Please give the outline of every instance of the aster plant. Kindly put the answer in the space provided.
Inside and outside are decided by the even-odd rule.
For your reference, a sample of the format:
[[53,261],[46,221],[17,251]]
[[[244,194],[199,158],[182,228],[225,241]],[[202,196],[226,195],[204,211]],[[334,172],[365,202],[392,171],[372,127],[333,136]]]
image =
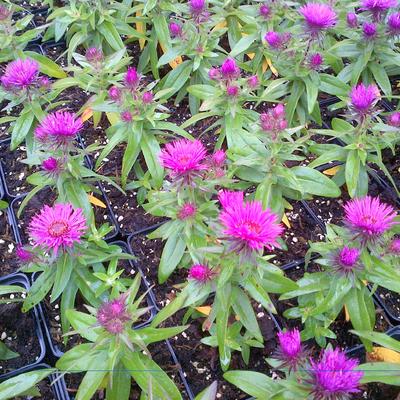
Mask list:
[[64,354],[57,362],[56,367],[66,373],[86,372],[80,384],[76,395],[77,399],[92,398],[98,390],[104,390],[107,397],[122,400],[130,398],[132,382],[136,384],[142,392],[141,398],[162,398],[174,400],[179,400],[183,398],[175,384],[152,358],[149,346],[179,334],[185,330],[186,326],[171,327],[167,328],[145,327],[133,329],[133,325],[142,315],[148,311],[147,307],[141,307],[144,295],[137,297],[140,284],[140,275],[137,276],[127,291],[114,298],[102,303],[99,307],[95,308],[87,306],[90,314],[81,312],[71,309],[67,311],[67,316],[74,330],[71,334],[78,335],[87,342],[78,345]]
[[94,105],[103,103],[108,97],[108,89],[110,85],[117,85],[123,78],[123,69],[129,64],[130,58],[126,56],[126,51],[125,47],[116,52],[114,52],[108,56],[105,56],[101,48],[91,47],[86,50],[84,55],[77,53],[72,54],[75,64],[68,66],[65,70],[73,74],[73,77],[70,76],[64,79],[58,80],[54,85],[55,88],[60,88],[65,89],[71,87],[78,87],[92,95],[82,107],[79,113],[83,112],[83,117],[86,119],[93,116],[93,123],[96,128],[102,118],[102,113],[98,111],[93,111],[91,107]]
[[33,18],[33,15],[29,14],[21,18],[13,18],[14,13],[21,10],[21,8],[15,5],[8,3],[7,4],[2,2],[0,5],[0,62],[7,62],[20,57],[21,53],[26,47],[28,43],[36,39],[44,28],[43,27],[33,28],[31,22]]
[[[396,264],[388,261],[393,254],[392,244],[394,234],[399,231],[400,219],[393,207],[382,202],[377,198],[367,197],[351,200],[344,205],[345,214],[343,226],[327,225],[326,242],[310,243],[310,248],[306,258],[310,258],[311,254],[315,253],[321,256],[314,261],[320,268],[320,272],[306,273],[303,278],[297,281],[297,289],[282,295],[281,300],[297,297],[298,306],[285,311],[284,315],[289,318],[301,318],[305,325],[302,334],[304,339],[315,338],[320,345],[325,346],[325,337],[336,338],[336,334],[330,329],[330,325],[334,322],[345,307],[353,326],[356,330],[373,331],[376,316],[372,293],[378,287],[382,287],[400,294],[400,274]],[[371,348],[371,342],[363,339],[368,352]]]
[[[39,62],[32,58],[23,56],[25,58],[19,58],[7,64],[6,68],[0,77],[0,101],[4,101],[8,103],[1,111],[10,112],[17,107],[23,107],[18,116],[5,116],[0,119],[1,123],[11,122],[9,129],[11,136],[11,150],[13,150],[25,140],[28,153],[31,154],[34,148],[33,131],[37,123],[45,116],[47,111],[58,104],[53,102],[62,90],[57,90],[52,87],[52,83],[49,77],[64,77],[65,73],[55,63],[43,56],[39,56]],[[45,71],[46,75],[39,73]]]
[[48,40],[53,38],[57,43],[65,36],[68,47],[68,60],[71,61],[73,52],[81,45],[85,48],[95,47],[100,49],[107,55],[120,50],[124,48],[124,43],[121,37],[127,35],[137,38],[146,38],[129,24],[129,18],[133,12],[133,2],[129,0],[122,3],[112,0],[71,0],[62,7],[55,8],[48,17],[47,21],[51,24],[45,33],[44,40]]
[[[90,233],[88,229],[88,222],[83,213],[82,209],[73,207],[70,203],[57,203],[52,206],[45,205],[31,220],[28,227],[29,244],[17,246],[16,254],[20,261],[23,272],[40,272],[39,276],[33,283],[23,304],[23,310],[28,311],[42,300],[50,293],[52,303],[60,298],[61,321],[63,332],[68,331],[69,323],[66,316],[66,311],[74,306],[78,292],[93,306],[98,306],[109,292],[113,292],[121,286],[115,285],[109,287],[99,286],[100,280],[95,274],[107,274],[116,273],[116,264],[118,260],[133,258],[123,253],[121,248],[116,245],[109,245],[103,240],[103,236],[110,232],[110,228],[102,227],[98,232]],[[110,263],[111,269],[106,270],[105,263]]]
[[309,149],[313,153],[319,156],[308,165],[314,168],[333,161],[337,161],[341,164],[333,179],[340,186],[346,184],[347,190],[351,197],[364,196],[368,193],[368,172],[373,164],[377,166],[388,178],[398,193],[398,189],[382,159],[382,151],[389,148],[395,155],[395,145],[399,143],[397,113],[393,113],[385,119],[379,118],[379,101],[381,97],[378,87],[374,84],[360,83],[352,87],[348,95],[347,102],[348,108],[346,115],[348,121],[338,118],[333,118],[330,129],[312,130],[316,133],[339,139],[342,145],[333,143],[325,144],[312,143]]
[[287,107],[282,104],[278,104],[259,115],[259,121],[251,126],[250,132],[258,141],[258,145],[238,147],[233,148],[228,154],[232,161],[235,175],[250,185],[256,185],[255,198],[261,201],[264,207],[269,207],[279,215],[283,214],[285,208],[290,209],[291,205],[288,200],[310,199],[314,195],[329,197],[337,197],[341,194],[337,184],[320,172],[303,164],[291,166],[293,162],[301,163],[306,157],[302,155],[307,153],[307,141],[311,138],[309,133],[302,134],[302,127],[288,128]]
[[[284,276],[282,270],[269,262],[273,255],[274,249],[281,246],[280,236],[283,231],[278,216],[269,209],[262,206],[261,202],[244,198],[244,193],[240,191],[221,190],[218,195],[220,206],[218,217],[209,218],[208,229],[203,229],[203,235],[207,235],[205,239],[190,245],[191,266],[188,273],[188,281],[176,298],[157,314],[153,323],[158,324],[182,308],[188,308],[186,316],[206,318],[201,326],[210,334],[202,339],[202,343],[218,348],[220,363],[223,370],[228,369],[233,351],[240,351],[245,362],[249,361],[251,347],[262,347],[264,341],[253,306],[254,301],[261,304],[267,312],[276,312],[268,293],[284,293],[294,290],[296,284]],[[210,311],[205,317],[196,313],[196,307],[206,304],[211,299]]]
[[161,136],[172,136],[176,134],[185,137],[191,137],[185,130],[170,122],[165,121],[168,117],[169,110],[161,104],[166,100],[159,100],[171,89],[167,89],[153,93],[156,82],[152,82],[146,85],[144,77],[133,67],[129,67],[123,78],[123,84],[110,87],[108,93],[109,99],[103,103],[92,106],[93,110],[117,113],[119,117],[107,131],[110,140],[104,147],[99,156],[96,163],[96,169],[100,166],[101,162],[117,146],[122,143],[126,143],[126,148],[122,158],[121,177],[122,187],[126,185],[129,174],[134,166],[140,168],[137,161],[140,154],[142,153],[150,175],[151,186],[160,187],[164,174],[163,168],[158,161],[158,156],[161,150],[160,146]]
[[[330,345],[321,351],[319,357],[310,354],[301,342],[299,331],[295,329],[278,333],[279,347],[274,356],[266,360],[269,365],[283,374],[284,378],[274,379],[259,372],[247,371],[229,371],[224,374],[225,379],[256,399],[270,399],[274,398],[291,399],[328,400],[349,400],[362,392],[364,384],[371,382],[382,382],[399,385],[395,370],[395,364],[381,362],[360,364],[359,360],[350,357],[338,348],[334,349]],[[388,372],[385,378],[380,371]]]
[[37,150],[34,155],[29,156],[23,162],[31,166],[39,167],[40,171],[34,173],[27,177],[27,182],[33,185],[33,189],[29,192],[22,202],[18,212],[19,217],[27,203],[41,190],[47,187],[56,190],[58,201],[72,203],[76,207],[82,208],[91,228],[95,232],[94,214],[91,202],[93,198],[92,193],[101,193],[95,184],[99,181],[104,181],[118,188],[112,179],[98,174],[89,168],[87,155],[97,149],[95,145],[84,150],[80,147],[78,140],[78,133],[84,133],[82,120],[74,114],[66,111],[58,111],[49,114],[42,120],[36,128],[34,133]]

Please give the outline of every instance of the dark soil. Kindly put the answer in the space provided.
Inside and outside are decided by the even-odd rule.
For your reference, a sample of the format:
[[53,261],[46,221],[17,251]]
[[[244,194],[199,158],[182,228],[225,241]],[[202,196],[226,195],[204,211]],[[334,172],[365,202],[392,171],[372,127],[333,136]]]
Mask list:
[[[6,373],[33,363],[37,360],[41,352],[39,341],[35,333],[36,328],[32,313],[22,313],[20,303],[10,303],[8,304],[0,304],[0,333],[2,340],[10,350],[17,352],[20,356],[11,360],[1,361],[0,368],[0,373]],[[4,335],[6,338],[2,339]]]
[[0,210],[0,266],[0,276],[4,276],[16,272],[19,267],[18,263],[15,256],[15,251],[16,247],[11,226],[9,225],[7,215],[5,210]]
[[[398,190],[400,191],[400,159],[399,155],[400,149],[399,147],[397,147],[394,156],[390,149],[383,150],[383,161],[395,183]],[[382,171],[379,171],[379,175],[392,187],[392,185],[386,176]]]
[[30,400],[39,398],[45,400],[57,400],[52,387],[49,381],[45,380],[38,383],[36,386],[39,389],[40,395],[39,397],[24,396],[20,396],[13,399],[15,400]]
[[[42,190],[31,199],[23,211],[21,217],[17,219],[18,226],[20,233],[22,242],[25,243],[28,241],[28,234],[26,228],[34,215],[35,215],[42,209],[44,205],[53,205],[57,197],[57,194],[49,188],[47,188]],[[96,225],[98,227],[107,222],[114,227],[107,208],[105,208],[94,206],[94,209]],[[12,205],[15,215],[17,215],[22,200],[19,199],[14,201]],[[96,193],[95,197],[105,202],[101,195]],[[110,237],[113,233],[112,231],[109,235]]]
[[26,159],[25,147],[22,146],[12,152],[10,150],[9,143],[0,143],[0,160],[2,164],[4,174],[8,191],[11,196],[15,196],[26,193],[32,189],[32,186],[26,182],[26,178],[33,173],[36,172],[36,168],[30,168],[28,165],[21,162],[22,160]]
[[381,287],[379,287],[376,292],[376,293],[379,297],[386,308],[388,313],[390,313],[392,318],[397,320],[398,324],[400,323],[400,296],[399,294]]

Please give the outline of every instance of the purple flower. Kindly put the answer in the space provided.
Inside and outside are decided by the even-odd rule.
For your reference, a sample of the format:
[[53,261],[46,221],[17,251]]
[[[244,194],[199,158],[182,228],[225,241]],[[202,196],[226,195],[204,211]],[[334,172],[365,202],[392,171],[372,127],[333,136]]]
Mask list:
[[388,121],[387,121],[389,125],[396,127],[400,127],[400,112],[396,111],[389,116]]
[[376,23],[364,22],[362,27],[364,36],[367,39],[371,39],[375,37],[377,32],[377,28],[375,24]]
[[138,85],[140,80],[140,76],[139,75],[137,72],[136,68],[132,67],[129,67],[125,75],[124,80],[126,86],[131,89],[136,89]]
[[185,220],[191,218],[196,214],[197,208],[195,204],[191,202],[187,202],[182,205],[177,214],[178,219],[183,220]]
[[332,262],[332,266],[333,270],[342,275],[352,278],[355,272],[362,269],[362,265],[360,264],[359,259],[361,252],[358,248],[352,248],[345,246],[343,248],[334,253]]
[[283,104],[279,103],[272,109],[272,112],[275,117],[280,118],[285,116],[285,106]]
[[64,204],[58,203],[51,207],[45,205],[40,212],[33,217],[28,228],[29,235],[33,242],[35,247],[39,246],[47,250],[52,249],[56,255],[60,247],[64,252],[68,246],[70,249],[75,243],[79,243],[87,228],[86,224],[86,220],[81,209],[79,208],[74,209],[70,203]]
[[217,68],[211,67],[208,73],[209,78],[213,80],[217,80],[221,78],[221,74],[219,69]]
[[180,139],[166,144],[159,157],[162,165],[171,171],[171,177],[183,177],[188,179],[192,176],[198,175],[199,172],[204,170],[206,167],[203,163],[206,156],[206,150],[203,144],[197,140],[192,141],[188,139]]
[[309,61],[311,69],[317,70],[323,63],[323,56],[319,53],[315,53],[310,55]]
[[24,248],[21,244],[18,244],[16,248],[16,255],[20,262],[24,263],[28,263],[32,261],[34,258],[34,254],[28,250]]
[[304,362],[304,353],[301,342],[300,333],[298,329],[294,329],[283,332],[283,330],[277,334],[279,342],[279,350],[277,356],[277,358],[283,362],[282,367],[287,367],[290,369],[296,369],[303,360]]
[[5,6],[1,5],[0,6],[0,21],[3,21],[7,19],[12,16],[12,11],[7,9]]
[[122,121],[128,123],[130,123],[132,120],[132,116],[131,112],[126,110],[126,111],[121,112],[120,116]]
[[127,322],[131,321],[132,319],[127,310],[125,303],[126,295],[121,295],[120,297],[114,300],[103,303],[100,307],[97,312],[97,320],[100,325],[110,333],[115,335],[120,334],[124,331]]
[[228,86],[227,89],[227,95],[230,97],[234,97],[238,96],[239,92],[239,87],[235,86]]
[[224,164],[226,160],[226,154],[224,150],[218,150],[212,155],[211,159],[212,161],[212,165],[216,167],[222,167]]
[[274,31],[270,31],[265,35],[265,39],[269,46],[275,49],[277,49],[281,47],[282,43],[282,39],[280,34]]
[[388,23],[389,31],[392,35],[400,35],[400,12],[399,12],[389,15],[388,19]]
[[28,58],[24,60],[18,59],[8,64],[4,74],[1,78],[1,82],[6,90],[21,89],[25,89],[31,86],[36,80],[38,76],[39,72],[39,64],[34,60]]
[[38,85],[43,89],[48,89],[50,87],[51,83],[48,77],[46,76],[40,76],[37,81]]
[[205,7],[205,0],[190,0],[189,5],[192,14],[196,15],[201,14]]
[[350,94],[350,107],[359,117],[363,118],[367,115],[372,113],[374,107],[380,98],[379,90],[375,84],[365,86],[362,82],[352,88]]
[[392,206],[380,202],[379,198],[375,198],[368,196],[365,197],[351,200],[344,205],[345,213],[345,223],[353,232],[361,236],[364,241],[375,240],[397,223],[394,221],[396,214]]
[[368,11],[370,11],[376,21],[380,19],[382,16],[389,8],[394,7],[397,5],[397,0],[362,0],[361,5],[362,3],[362,7],[361,10]]
[[300,14],[304,17],[307,27],[310,33],[314,35],[317,34],[323,30],[331,28],[335,25],[337,20],[337,16],[333,9],[329,5],[321,3],[307,3],[299,9]]
[[75,119],[75,114],[67,112],[57,111],[57,112],[47,115],[41,122],[35,131],[35,137],[41,142],[57,147],[64,146],[70,144],[81,129],[83,125],[80,118]]
[[146,92],[144,92],[142,96],[142,100],[144,104],[149,104],[153,102],[153,97],[154,99],[153,93],[150,91]]
[[227,58],[223,63],[220,69],[221,74],[224,79],[229,80],[237,78],[240,74],[240,69],[237,65],[234,59],[230,58]]
[[400,238],[397,238],[393,239],[389,246],[389,251],[393,254],[399,256],[400,256]]
[[339,252],[339,260],[342,265],[346,267],[353,267],[358,260],[360,255],[360,250],[356,248],[350,248],[346,246]]
[[259,9],[259,12],[262,17],[267,18],[270,16],[271,12],[270,8],[265,4],[262,4]]
[[169,29],[171,36],[171,37],[175,38],[176,37],[180,37],[182,34],[182,30],[181,25],[175,22],[170,22],[169,25]]
[[254,76],[250,76],[247,80],[247,83],[250,89],[256,89],[259,85],[259,80],[257,75],[252,75]]
[[121,96],[121,92],[120,89],[114,86],[108,90],[108,95],[113,101],[117,101],[119,100]]
[[314,400],[346,400],[351,398],[353,394],[359,392],[360,381],[364,374],[362,371],[354,370],[358,365],[358,360],[347,358],[344,352],[337,350],[328,349],[323,351],[319,361],[310,360],[311,368],[310,374],[313,387],[312,391]]
[[95,47],[91,47],[86,50],[85,56],[87,60],[91,63],[95,63],[103,61],[104,57],[102,50]]
[[45,170],[47,172],[51,172],[53,173],[59,170],[58,162],[55,158],[51,157],[49,157],[49,158],[43,161],[41,165],[44,171]]
[[211,279],[213,274],[211,270],[205,265],[201,264],[195,264],[190,268],[188,278],[189,279],[195,280],[200,283],[205,283]]
[[269,109],[266,113],[262,113],[260,116],[260,121],[262,130],[270,134],[272,140],[276,140],[278,136],[279,132],[287,128],[288,124],[285,115],[285,108],[283,104],[278,104],[273,108]]
[[356,28],[358,24],[358,22],[357,15],[354,13],[348,13],[346,17],[347,23],[348,26],[352,28]]

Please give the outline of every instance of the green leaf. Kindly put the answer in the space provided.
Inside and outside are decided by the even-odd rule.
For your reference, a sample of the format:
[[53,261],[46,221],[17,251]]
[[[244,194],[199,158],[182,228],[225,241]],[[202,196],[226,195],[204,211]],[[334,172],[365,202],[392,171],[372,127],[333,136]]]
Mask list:
[[372,73],[374,77],[375,80],[386,96],[390,96],[392,93],[391,84],[386,71],[383,65],[373,62],[374,63],[369,63],[368,67]]
[[0,400],[14,399],[20,395],[24,393],[55,371],[55,369],[45,369],[24,373],[0,383]]
[[26,51],[24,54],[32,58],[38,62],[40,67],[40,71],[44,74],[54,78],[58,78],[59,79],[68,77],[67,76],[67,75],[60,66],[50,59],[43,55],[30,51]]
[[231,286],[228,282],[223,288],[219,288],[216,293],[215,305],[216,311],[217,338],[219,353],[221,367],[223,371],[227,370],[229,366],[231,357],[230,354],[230,350],[227,345],[228,335],[228,321],[230,313],[231,299]]
[[377,362],[373,363],[365,363],[360,365],[355,369],[362,370],[364,374],[361,380],[361,383],[379,382],[384,383],[390,385],[400,386],[400,371],[399,364],[383,362]]
[[146,345],[168,339],[174,336],[178,335],[188,328],[188,326],[178,326],[174,327],[162,328],[147,327],[134,331],[141,337],[143,341]]
[[96,342],[97,339],[99,335],[97,332],[102,328],[95,328],[96,324],[96,319],[94,316],[74,310],[67,310],[66,313],[68,319],[75,330],[79,332],[82,337],[92,342]]
[[157,140],[154,135],[149,132],[145,132],[147,133],[143,135],[141,143],[141,148],[149,171],[153,178],[155,182],[155,187],[161,187],[164,175],[164,171],[160,163],[158,158],[161,151],[160,146]]
[[25,312],[29,310],[41,301],[47,294],[50,290],[54,282],[55,274],[55,269],[50,265],[33,283],[28,293],[28,295],[23,304],[22,310]]
[[397,340],[384,333],[378,332],[374,332],[368,329],[369,330],[350,330],[350,332],[370,341],[388,349],[396,351],[400,353],[400,340]]
[[352,198],[356,196],[357,191],[357,187],[359,180],[361,161],[359,155],[358,150],[350,150],[348,153],[346,162],[345,171],[346,183],[348,190],[349,194]]
[[4,342],[0,341],[0,360],[8,360],[13,359],[19,357],[19,354],[11,350],[6,346]]
[[108,380],[108,384],[106,396],[106,400],[128,400],[131,389],[131,377],[128,371],[123,369],[123,365],[120,361],[117,366],[116,370],[112,371],[111,376]]
[[123,42],[117,30],[113,24],[109,21],[104,21],[102,24],[97,26],[98,31],[103,35],[105,39],[112,48],[116,51],[117,51],[123,48],[124,46]]
[[271,399],[273,394],[279,386],[279,383],[271,378],[263,374],[258,372],[248,371],[229,371],[223,374],[224,379],[236,386],[240,389],[246,393],[259,399]]
[[100,387],[104,379],[108,373],[108,371],[99,371],[93,370],[86,373],[79,386],[79,388],[75,398],[75,400],[90,400],[96,392]]
[[35,117],[34,113],[30,110],[25,110],[19,117],[14,124],[11,136],[11,144],[10,146],[11,150],[15,150],[18,145],[22,143],[28,134],[32,127]]
[[74,264],[72,257],[68,253],[64,253],[57,261],[57,263],[54,267],[56,268],[56,274],[52,292],[51,295],[51,302],[54,302],[62,293],[68,284],[70,279]]
[[202,391],[196,396],[194,400],[215,400],[217,392],[218,386],[218,382],[216,381],[215,380],[212,384]]
[[291,125],[298,102],[303,93],[305,89],[304,84],[303,82],[299,80],[295,80],[292,84],[291,93],[289,100],[286,107],[286,114],[289,126]]
[[322,173],[314,169],[307,167],[300,166],[296,166],[291,169],[295,174],[299,182],[305,193],[321,196],[328,197],[338,197],[341,193],[339,188],[335,182]]

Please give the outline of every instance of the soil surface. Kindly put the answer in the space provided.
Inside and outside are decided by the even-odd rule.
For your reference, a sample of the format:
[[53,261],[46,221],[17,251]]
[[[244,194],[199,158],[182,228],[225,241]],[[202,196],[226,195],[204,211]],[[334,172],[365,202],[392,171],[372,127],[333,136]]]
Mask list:
[[20,303],[10,303],[8,304],[0,304],[0,337],[4,344],[11,350],[18,353],[20,357],[5,361],[1,361],[0,366],[0,375],[17,369],[33,363],[37,360],[41,352],[39,341],[35,333],[36,328],[32,313],[22,313]]
[[0,210],[0,266],[1,264],[0,272],[0,276],[4,276],[16,272],[19,267],[18,263],[15,256],[15,252],[16,246],[13,234],[12,229],[8,221],[6,210]]

